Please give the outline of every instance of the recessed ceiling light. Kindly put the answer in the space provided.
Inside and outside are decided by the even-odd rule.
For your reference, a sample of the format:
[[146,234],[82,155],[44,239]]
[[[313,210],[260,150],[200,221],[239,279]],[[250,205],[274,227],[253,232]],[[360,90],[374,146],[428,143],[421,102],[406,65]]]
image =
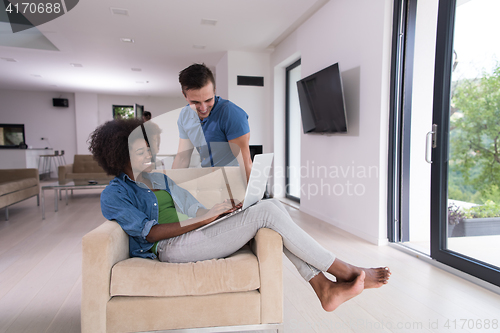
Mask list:
[[207,47],[204,45],[193,45],[193,48],[198,49],[204,49]]
[[31,74],[31,76],[39,78],[43,77],[42,76],[37,74]]
[[83,67],[83,65],[82,64],[74,63],[70,63],[71,66],[76,67]]
[[201,22],[202,25],[207,25],[214,26],[216,25],[218,21],[217,20],[209,19],[202,19]]
[[127,43],[134,43],[134,40],[130,38],[120,38],[121,41]]
[[133,71],[139,72],[143,70],[140,68],[131,68],[132,72]]
[[129,11],[127,9],[119,8],[110,7],[110,9],[113,15],[129,16]]
[[3,60],[9,62],[17,62],[17,60],[13,58],[0,58]]

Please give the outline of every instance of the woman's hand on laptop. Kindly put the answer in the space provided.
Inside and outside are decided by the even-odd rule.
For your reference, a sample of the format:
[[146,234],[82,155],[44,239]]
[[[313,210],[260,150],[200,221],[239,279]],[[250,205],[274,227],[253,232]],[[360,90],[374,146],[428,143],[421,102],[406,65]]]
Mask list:
[[234,209],[232,204],[229,202],[225,202],[218,204],[215,205],[203,215],[205,223],[210,223],[216,219],[222,214],[231,212]]
[[242,203],[237,200],[228,199],[223,202],[219,204],[214,205],[210,210],[203,210],[204,212],[200,209],[198,213],[202,213],[198,217],[203,220],[204,224],[207,224],[215,220],[221,215],[225,215],[230,213],[242,207]]
[[226,203],[230,203],[234,209],[235,210],[241,207],[242,207],[242,203],[239,200],[235,199],[227,199],[223,202]]

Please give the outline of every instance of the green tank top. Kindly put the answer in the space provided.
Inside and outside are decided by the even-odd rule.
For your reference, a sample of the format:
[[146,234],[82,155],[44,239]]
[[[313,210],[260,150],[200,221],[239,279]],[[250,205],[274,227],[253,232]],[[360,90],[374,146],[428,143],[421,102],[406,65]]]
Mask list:
[[[173,200],[171,196],[167,191],[163,190],[153,192],[157,198],[158,204],[159,214],[158,223],[161,224],[175,223],[186,220],[190,217],[177,211],[174,204]],[[157,256],[157,248],[158,242],[155,242],[153,248],[150,250]]]

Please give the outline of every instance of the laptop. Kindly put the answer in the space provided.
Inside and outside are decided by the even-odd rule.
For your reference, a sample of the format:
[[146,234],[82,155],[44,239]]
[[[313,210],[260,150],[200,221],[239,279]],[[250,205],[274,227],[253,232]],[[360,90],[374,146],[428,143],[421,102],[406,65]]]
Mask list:
[[[232,212],[222,216],[220,216],[215,220],[195,230],[197,231],[202,230],[214,224],[226,219],[239,213],[259,202],[262,198],[266,189],[268,179],[273,158],[273,153],[263,154],[255,155],[252,168],[247,187],[242,207]],[[224,169],[222,168],[223,173],[230,198],[232,200],[232,195]]]

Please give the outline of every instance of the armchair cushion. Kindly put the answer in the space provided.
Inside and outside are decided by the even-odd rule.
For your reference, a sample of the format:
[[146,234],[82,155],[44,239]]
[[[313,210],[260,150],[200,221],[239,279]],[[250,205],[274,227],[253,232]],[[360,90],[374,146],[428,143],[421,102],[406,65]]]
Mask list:
[[112,268],[111,289],[111,296],[154,296],[158,297],[206,295],[230,292],[242,292],[260,289],[259,264],[257,258],[247,245],[241,249],[227,258],[185,263],[163,263],[156,260],[145,260],[141,258],[131,258],[118,263]]

